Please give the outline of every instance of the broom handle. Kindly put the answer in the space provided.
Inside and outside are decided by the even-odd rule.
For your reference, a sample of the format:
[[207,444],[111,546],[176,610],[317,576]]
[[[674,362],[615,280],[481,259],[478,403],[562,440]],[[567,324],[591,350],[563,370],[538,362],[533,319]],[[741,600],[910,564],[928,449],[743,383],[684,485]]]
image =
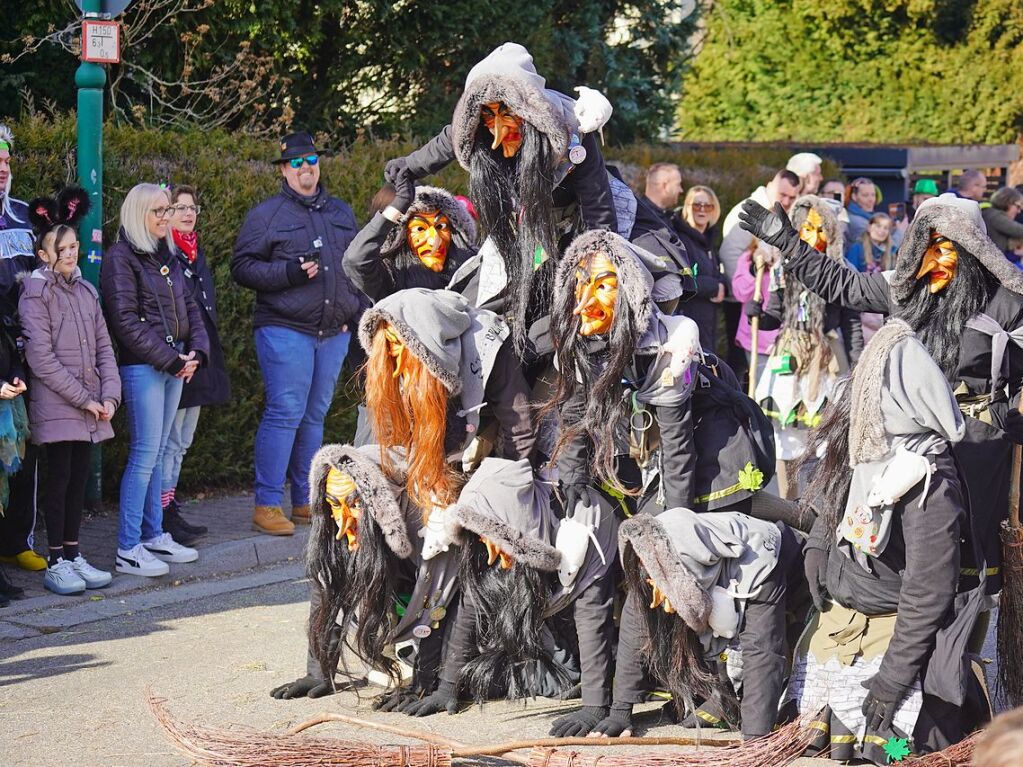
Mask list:
[[584,737],[548,738],[529,740],[521,740],[492,745],[471,746],[452,750],[452,758],[475,756],[503,755],[516,750],[528,748],[574,746],[664,746],[668,745],[679,746],[732,747],[742,742],[736,738],[718,739],[671,737]]
[[[758,339],[760,320],[759,316],[750,318],[751,340],[751,353],[748,389],[748,396],[752,399],[755,395],[757,381]],[[762,279],[766,265],[762,258],[758,258],[753,256],[756,261],[755,278],[753,301],[759,305],[762,301]]]
[[[1020,514],[1020,496],[1021,464],[1023,464],[1023,446],[1014,443],[1013,447],[1009,494],[1009,519],[1010,527],[1014,529],[1021,529]],[[1023,415],[1023,391],[1021,393],[1018,411]]]

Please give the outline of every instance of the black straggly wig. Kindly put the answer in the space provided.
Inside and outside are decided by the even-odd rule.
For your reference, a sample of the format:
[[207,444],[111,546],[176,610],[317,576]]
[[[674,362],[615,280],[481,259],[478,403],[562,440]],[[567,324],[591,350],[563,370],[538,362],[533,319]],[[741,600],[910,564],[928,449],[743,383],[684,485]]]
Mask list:
[[370,514],[363,514],[359,519],[357,551],[349,551],[346,539],[335,540],[336,527],[330,514],[314,514],[311,534],[316,544],[309,549],[307,572],[319,597],[316,609],[311,613],[309,627],[309,646],[326,679],[332,680],[339,663],[344,663],[343,646],[347,646],[359,658],[385,674],[397,685],[401,678],[397,661],[383,652],[391,640],[392,621],[388,620],[394,607],[399,579],[399,560],[387,546],[383,533]]
[[706,700],[718,702],[726,720],[735,729],[738,725],[738,705],[733,692],[724,686],[716,673],[707,665],[699,636],[676,614],[665,613],[662,609],[648,609],[652,596],[652,588],[646,582],[646,574],[632,546],[627,546],[623,559],[629,599],[637,600],[638,607],[645,616],[648,630],[648,637],[642,651],[651,675],[672,694],[673,702],[680,722]]
[[[470,196],[479,214],[481,239],[491,236],[503,259],[507,275],[507,313],[511,318],[515,347],[521,354],[526,340],[526,314],[534,279],[534,255],[537,247],[542,247],[550,259],[557,260],[559,254],[556,248],[555,223],[552,196],[556,161],[547,138],[533,126],[524,122],[521,127],[522,144],[513,158],[504,158],[498,150],[491,150],[493,136],[482,123],[478,127],[471,156],[470,171]],[[549,284],[537,293],[541,296],[549,296],[551,289]]]
[[801,504],[810,507],[829,531],[837,529],[839,518],[844,512],[853,471],[850,465],[849,441],[853,385],[848,381],[843,389],[840,397],[831,399],[824,412],[820,424],[808,433],[806,448],[796,463],[796,473],[817,460],[818,452],[822,455],[803,494]]
[[544,615],[550,587],[548,574],[516,561],[510,570],[504,570],[498,565],[488,566],[486,549],[475,535],[472,541],[463,544],[459,573],[459,582],[468,604],[474,605],[476,610],[476,646],[479,653],[466,663],[462,671],[461,682],[477,702],[484,702],[500,689],[510,700],[535,694],[545,676],[552,675],[560,686],[568,686],[569,671],[555,660],[543,641]]
[[957,243],[953,243],[958,253],[956,274],[946,288],[935,294],[930,293],[928,278],[917,279],[908,300],[896,308],[893,315],[906,321],[951,383],[955,384],[963,333],[968,320],[984,309],[995,286],[995,279],[976,258]]
[[[573,314],[575,292],[565,289],[557,299],[558,303],[552,308],[551,329],[559,374],[551,399],[540,408],[541,417],[553,411],[559,412],[560,422],[559,438],[553,451],[552,462],[563,449],[582,433],[589,437],[593,445],[593,471],[596,479],[621,492],[634,494],[620,482],[615,462],[616,436],[629,422],[630,408],[622,387],[622,374],[634,355],[637,332],[634,310],[623,296],[624,290],[619,291],[614,308],[614,319],[605,345],[601,343],[601,351],[594,353],[587,348],[589,341],[578,334],[581,319]],[[585,403],[585,409],[579,412],[564,407],[575,398]]]

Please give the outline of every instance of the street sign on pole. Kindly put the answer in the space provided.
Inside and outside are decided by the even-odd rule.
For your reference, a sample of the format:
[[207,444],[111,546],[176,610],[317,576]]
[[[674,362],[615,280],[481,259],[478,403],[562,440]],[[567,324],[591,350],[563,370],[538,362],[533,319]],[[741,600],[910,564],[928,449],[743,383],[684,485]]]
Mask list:
[[82,20],[82,43],[81,48],[83,61],[95,63],[120,63],[120,24],[115,21],[98,21]]

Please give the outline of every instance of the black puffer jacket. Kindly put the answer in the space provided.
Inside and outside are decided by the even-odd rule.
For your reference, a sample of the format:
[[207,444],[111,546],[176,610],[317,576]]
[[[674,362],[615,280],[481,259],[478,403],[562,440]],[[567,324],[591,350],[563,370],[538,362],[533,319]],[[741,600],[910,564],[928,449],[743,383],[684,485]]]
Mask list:
[[713,301],[718,295],[719,287],[724,284],[726,288],[720,262],[713,248],[713,243],[717,233],[715,227],[709,227],[702,233],[683,220],[678,215],[674,215],[671,221],[677,233],[684,244],[695,272],[696,295],[680,307],[680,312],[694,320],[700,328],[700,339],[705,349],[712,351],[716,348],[717,337],[716,332],[721,303]]
[[[363,305],[358,292],[348,279],[342,267],[342,256],[357,232],[354,214],[346,203],[328,194],[321,188],[313,198],[304,198],[282,182],[282,191],[250,210],[236,240],[231,266],[232,277],[241,285],[257,291],[254,327],[280,326],[320,337],[329,337],[341,332],[343,326],[354,323]],[[312,280],[298,267],[299,259],[317,253],[320,259],[319,272]]]
[[196,351],[201,368],[209,358],[210,346],[199,308],[186,286],[179,264],[169,251],[166,241],[161,240],[156,253],[148,254],[138,250],[129,242],[122,230],[116,243],[104,254],[100,274],[100,286],[110,330],[117,342],[120,365],[146,364],[173,376],[184,367],[175,343],[186,353]]

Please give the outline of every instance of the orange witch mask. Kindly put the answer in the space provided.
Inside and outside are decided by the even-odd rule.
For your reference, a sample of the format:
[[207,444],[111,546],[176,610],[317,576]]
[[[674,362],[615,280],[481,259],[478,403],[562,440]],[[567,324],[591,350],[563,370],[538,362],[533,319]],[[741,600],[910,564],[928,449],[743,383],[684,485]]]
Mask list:
[[647,578],[646,581],[652,588],[652,600],[650,606],[651,611],[660,608],[666,613],[671,614],[677,612],[666,595],[651,578]]
[[335,540],[347,539],[348,551],[355,551],[358,546],[358,521],[362,512],[359,506],[358,490],[354,480],[350,475],[332,466],[328,471],[326,479],[325,495],[332,516],[338,528]]
[[499,561],[501,569],[511,569],[514,563],[512,557],[499,548],[499,546],[483,536],[479,538],[486,548],[488,556],[488,567]]
[[579,333],[583,336],[600,335],[608,332],[613,322],[618,293],[618,275],[616,267],[606,255],[597,253],[581,261],[576,271],[575,307],[572,314],[580,317]]
[[958,253],[953,242],[945,237],[937,233],[932,233],[929,248],[925,251],[916,279],[928,276],[930,284],[930,293],[934,294],[944,289],[955,276],[957,269]]
[[819,252],[824,253],[827,248],[827,236],[824,230],[823,220],[817,210],[810,208],[804,221],[800,228],[800,239]]
[[513,114],[503,102],[492,102],[482,105],[481,116],[485,127],[490,131],[494,138],[491,150],[502,148],[504,158],[515,157],[522,143],[521,129],[523,121],[521,117]]
[[384,331],[388,346],[388,352],[394,363],[394,371],[391,377],[400,378],[400,384],[404,385],[408,383],[410,375],[404,360],[406,350],[405,345],[392,326],[386,324]]
[[450,223],[447,216],[437,211],[424,211],[412,215],[407,226],[407,242],[412,251],[427,268],[434,272],[443,272],[452,235]]

